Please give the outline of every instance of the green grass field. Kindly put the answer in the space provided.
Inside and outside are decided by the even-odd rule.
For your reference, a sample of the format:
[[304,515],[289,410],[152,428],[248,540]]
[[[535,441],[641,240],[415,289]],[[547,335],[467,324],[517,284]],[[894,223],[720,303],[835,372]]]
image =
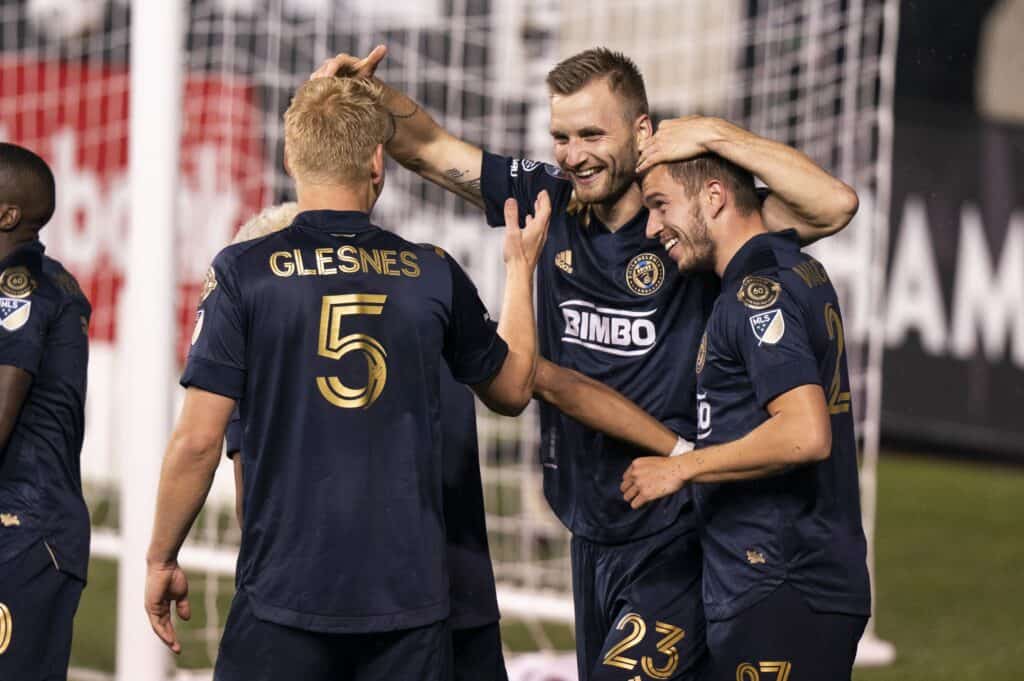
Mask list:
[[[1024,657],[1024,626],[1019,618],[1024,609],[1024,589],[1018,576],[1024,567],[1024,469],[889,455],[883,457],[879,475],[878,578],[877,629],[882,637],[896,644],[899,660],[890,668],[855,671],[855,681],[1017,681],[1024,677],[1014,661]],[[72,665],[104,670],[113,669],[116,569],[111,563],[95,560],[76,623]],[[193,581],[193,622],[185,627],[186,642],[181,664],[190,667],[210,665],[202,630],[206,620],[204,585]],[[512,652],[530,648],[530,638],[523,624],[508,620],[502,624],[506,642]],[[551,626],[545,632],[556,646],[571,648],[572,640],[566,627]],[[230,596],[230,581],[222,582],[216,606],[224,617]]]

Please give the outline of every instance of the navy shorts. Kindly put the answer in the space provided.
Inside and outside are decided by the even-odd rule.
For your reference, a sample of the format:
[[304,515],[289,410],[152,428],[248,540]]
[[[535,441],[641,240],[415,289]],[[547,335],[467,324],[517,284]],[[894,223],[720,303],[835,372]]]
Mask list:
[[508,681],[502,649],[500,626],[495,622],[483,626],[459,629],[451,631],[453,657],[454,681]]
[[0,679],[22,679],[34,681],[62,681],[66,679],[71,647],[74,615],[77,609],[84,584],[81,580],[59,571],[45,543],[41,541],[0,567],[0,675]]
[[571,549],[576,626],[577,658],[580,681],[674,680],[693,681],[704,678],[707,658],[701,586],[702,555],[696,530],[671,528],[655,535],[624,544],[604,545],[574,536]]
[[233,600],[220,645],[214,676],[215,681],[364,681],[391,681],[399,679],[421,679],[425,681],[449,681],[451,677],[451,637],[445,621],[421,627],[388,632],[353,634],[328,634],[289,627],[259,619],[253,613],[245,590],[238,590]]
[[708,644],[712,659],[714,681],[777,681],[811,679],[827,679],[831,681],[849,681],[858,643],[867,623],[867,617],[835,613],[814,612],[795,588],[785,583],[764,599],[729,620],[708,622]]

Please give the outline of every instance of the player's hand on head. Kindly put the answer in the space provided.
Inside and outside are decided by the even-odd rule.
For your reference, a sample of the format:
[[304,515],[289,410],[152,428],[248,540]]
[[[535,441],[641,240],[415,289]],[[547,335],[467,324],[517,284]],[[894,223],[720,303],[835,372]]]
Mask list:
[[712,128],[716,119],[693,115],[662,121],[659,125],[655,134],[639,142],[638,147],[640,153],[637,168],[639,174],[660,163],[686,160],[707,152],[706,142],[713,136]]
[[678,492],[687,481],[682,457],[655,457],[636,458],[624,473],[620,489],[623,493],[623,497],[635,510],[656,499]]
[[551,213],[551,204],[547,191],[541,191],[535,200],[533,214],[525,216],[525,228],[519,229],[519,207],[515,199],[507,199],[504,206],[505,224],[504,258],[506,263],[517,261],[525,262],[531,271],[535,268],[546,241]]
[[376,69],[380,62],[387,55],[387,47],[382,44],[376,46],[369,54],[362,58],[342,53],[324,61],[317,70],[311,74],[310,79],[335,76],[369,78],[374,76]]
[[178,617],[187,621],[191,616],[187,578],[183,570],[176,563],[169,565],[148,565],[147,570],[145,593],[145,607],[152,628],[159,638],[177,655],[181,650],[171,616],[171,601],[175,602]]

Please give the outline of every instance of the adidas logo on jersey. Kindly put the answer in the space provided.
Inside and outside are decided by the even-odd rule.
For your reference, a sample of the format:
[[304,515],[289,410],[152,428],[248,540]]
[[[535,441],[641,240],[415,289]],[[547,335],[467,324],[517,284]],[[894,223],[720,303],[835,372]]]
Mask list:
[[573,263],[572,265],[573,258],[571,249],[569,249],[558,252],[555,256],[554,262],[557,267],[569,274],[573,274]]
[[637,311],[600,307],[588,301],[570,300],[560,304],[565,326],[561,340],[565,343],[579,345],[599,352],[620,356],[644,356],[655,346],[657,337],[655,323],[648,318],[658,310]]

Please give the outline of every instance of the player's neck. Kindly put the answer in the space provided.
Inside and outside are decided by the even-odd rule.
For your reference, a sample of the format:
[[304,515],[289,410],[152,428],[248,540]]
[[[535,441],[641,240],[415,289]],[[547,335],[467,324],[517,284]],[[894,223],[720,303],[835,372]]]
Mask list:
[[370,213],[375,202],[376,196],[369,185],[365,187],[356,187],[344,185],[320,185],[296,183],[296,188],[299,211],[320,210],[355,211]]
[[38,240],[38,230],[28,229],[20,226],[10,231],[0,231],[0,260],[6,259],[12,253],[20,247]]
[[631,183],[627,189],[616,199],[608,203],[594,204],[592,208],[595,217],[611,232],[615,232],[631,220],[639,213],[643,206],[642,194],[639,188],[635,183]]
[[718,276],[722,277],[728,265],[743,246],[753,238],[768,231],[765,227],[758,211],[754,211],[749,216],[734,215],[718,229],[715,241],[715,271]]

